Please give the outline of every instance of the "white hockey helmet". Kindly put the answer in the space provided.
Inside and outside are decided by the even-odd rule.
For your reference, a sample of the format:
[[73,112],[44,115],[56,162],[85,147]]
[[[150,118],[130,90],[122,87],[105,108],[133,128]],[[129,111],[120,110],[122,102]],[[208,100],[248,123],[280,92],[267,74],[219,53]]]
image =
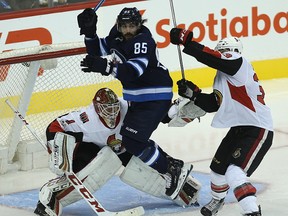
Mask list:
[[118,114],[119,114],[120,110],[120,103],[117,96],[111,89],[107,88],[100,88],[96,93],[93,99],[93,103],[96,113],[104,120],[108,127],[113,128],[115,128]]
[[243,50],[243,46],[242,43],[239,38],[235,37],[226,37],[228,38],[224,38],[219,41],[214,49],[220,52],[230,51],[235,52],[237,52],[241,54]]

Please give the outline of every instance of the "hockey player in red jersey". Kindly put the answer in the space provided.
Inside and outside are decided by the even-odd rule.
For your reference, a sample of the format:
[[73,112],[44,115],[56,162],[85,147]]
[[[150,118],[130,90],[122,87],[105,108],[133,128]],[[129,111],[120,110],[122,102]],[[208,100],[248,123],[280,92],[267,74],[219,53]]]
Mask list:
[[183,79],[177,82],[179,95],[193,100],[195,104],[207,112],[216,112],[212,122],[213,127],[230,129],[220,144],[214,156],[210,166],[211,170],[211,182],[212,198],[210,202],[202,207],[201,211],[202,215],[207,216],[215,215],[221,208],[224,204],[224,200],[229,188],[231,188],[238,202],[246,216],[261,216],[261,210],[257,203],[256,196],[256,188],[250,183],[248,179],[257,168],[272,144],[273,136],[273,123],[270,110],[264,101],[265,93],[252,66],[241,54],[243,47],[241,41],[235,37],[225,38],[219,41],[215,49],[213,50],[193,40],[193,32],[184,29],[174,28],[170,32],[170,39],[172,44],[184,45],[183,52],[194,57],[198,61],[217,70],[213,86],[213,92],[209,94],[202,93],[200,89],[193,83]]
[[107,37],[100,38],[96,32],[97,16],[91,8],[88,8],[78,15],[78,24],[80,28],[80,33],[85,35],[85,44],[88,55],[81,61],[82,71],[87,73],[92,72],[106,76],[111,75],[120,81],[123,87],[123,99],[130,102],[120,133],[122,137],[126,150],[142,160],[145,163],[163,175],[167,181],[167,187],[166,194],[174,199],[183,185],[186,178],[192,170],[192,165],[188,168],[183,168],[183,161],[179,160],[175,160],[164,152],[155,141],[151,140],[150,137],[169,110],[173,96],[172,87],[173,83],[168,70],[159,60],[158,51],[156,44],[149,29],[144,25],[145,21],[137,8],[134,7],[130,8],[126,7],[121,10],[116,19],[116,23],[111,29]]
[[[120,130],[124,118],[127,112],[128,106],[127,102],[120,98],[109,88],[101,88],[96,93],[91,104],[77,111],[74,111],[60,116],[50,123],[46,131],[47,144],[49,155],[49,166],[51,171],[59,176],[43,185],[40,190],[38,203],[34,213],[42,216],[53,215],[61,215],[62,208],[83,198],[80,195],[69,182],[57,164],[62,164],[61,155],[68,155],[69,160],[67,164],[71,164],[74,173],[82,180],[84,185],[92,192],[96,191],[118,172],[122,164],[125,168],[119,177],[122,181],[137,189],[154,196],[165,199],[171,200],[171,198],[165,194],[166,190],[166,181],[159,173],[144,163],[138,158],[127,152],[123,145]],[[173,202],[181,206],[189,206],[197,201],[200,184],[192,176],[188,176],[185,184],[189,191],[181,190]],[[71,136],[66,140],[62,139],[63,134]]]

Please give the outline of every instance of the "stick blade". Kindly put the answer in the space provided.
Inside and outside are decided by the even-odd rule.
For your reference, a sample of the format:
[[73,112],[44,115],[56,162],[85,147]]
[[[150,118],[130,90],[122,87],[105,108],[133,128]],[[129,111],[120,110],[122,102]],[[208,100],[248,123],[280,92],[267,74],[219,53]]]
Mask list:
[[143,207],[141,206],[140,206],[130,209],[115,213],[114,216],[140,216],[145,214],[145,211]]

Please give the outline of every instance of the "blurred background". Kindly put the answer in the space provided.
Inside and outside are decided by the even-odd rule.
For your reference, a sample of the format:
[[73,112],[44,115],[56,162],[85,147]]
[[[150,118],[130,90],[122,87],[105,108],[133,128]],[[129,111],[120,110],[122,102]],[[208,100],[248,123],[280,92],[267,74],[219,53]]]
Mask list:
[[48,7],[55,7],[55,6],[71,4],[76,3],[94,1],[92,0],[0,0],[0,12],[7,12],[23,10],[31,9],[35,8]]

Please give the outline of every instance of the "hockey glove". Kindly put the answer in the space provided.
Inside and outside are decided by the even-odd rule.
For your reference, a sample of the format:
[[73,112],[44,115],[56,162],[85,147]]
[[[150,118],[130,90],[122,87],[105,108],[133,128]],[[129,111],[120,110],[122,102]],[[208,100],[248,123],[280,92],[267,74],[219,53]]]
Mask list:
[[183,44],[184,46],[189,42],[192,40],[193,36],[193,32],[191,32],[191,31],[179,28],[172,28],[170,32],[170,39],[171,43],[176,45]]
[[102,58],[98,56],[95,56],[87,55],[81,62],[82,71],[85,72],[93,72],[100,73],[105,76],[106,76],[110,75],[113,71],[114,65],[112,62],[108,62],[107,59]]
[[94,38],[96,35],[97,26],[96,28],[98,17],[93,9],[89,8],[86,8],[84,11],[77,16],[78,25],[80,29],[80,35],[84,35],[89,38]]
[[199,87],[190,81],[184,80],[186,79],[182,79],[177,82],[178,88],[178,94],[183,97],[187,98],[193,101],[194,101],[197,96],[201,91],[201,89],[199,89]]

